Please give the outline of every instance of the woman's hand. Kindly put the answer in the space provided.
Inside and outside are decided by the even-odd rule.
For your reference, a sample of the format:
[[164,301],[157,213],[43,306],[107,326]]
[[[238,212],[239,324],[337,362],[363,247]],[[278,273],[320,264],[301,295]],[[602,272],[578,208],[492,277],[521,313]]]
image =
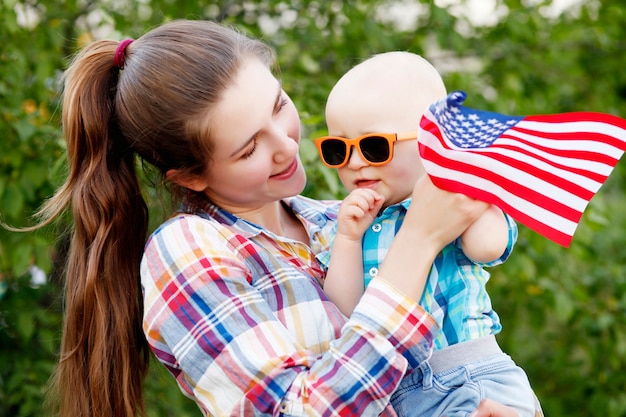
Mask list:
[[416,183],[413,192],[413,198],[402,225],[394,239],[384,261],[379,270],[379,277],[388,281],[414,300],[420,300],[427,276],[433,261],[442,248],[456,238],[489,207],[487,203],[473,199],[461,194],[448,192],[438,188],[432,183],[427,175],[423,175]]
[[454,193],[443,190],[435,186],[427,175],[423,175],[417,182],[413,190],[412,203],[407,213],[401,230],[407,230],[413,235],[418,235],[428,250],[426,253],[434,258],[443,247],[457,238],[489,208],[489,204],[482,201],[476,200],[459,193]]
[[486,399],[481,402],[476,410],[470,414],[470,417],[519,417],[518,413],[512,408],[488,399]]

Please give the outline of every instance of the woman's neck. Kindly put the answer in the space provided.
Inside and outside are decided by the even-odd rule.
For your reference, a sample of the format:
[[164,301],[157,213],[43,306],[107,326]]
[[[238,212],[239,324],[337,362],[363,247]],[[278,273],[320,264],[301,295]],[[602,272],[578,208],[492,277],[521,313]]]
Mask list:
[[261,207],[243,211],[230,211],[234,214],[246,220],[256,224],[268,230],[277,235],[300,241],[309,245],[309,238],[304,226],[288,206],[279,201],[267,204]]

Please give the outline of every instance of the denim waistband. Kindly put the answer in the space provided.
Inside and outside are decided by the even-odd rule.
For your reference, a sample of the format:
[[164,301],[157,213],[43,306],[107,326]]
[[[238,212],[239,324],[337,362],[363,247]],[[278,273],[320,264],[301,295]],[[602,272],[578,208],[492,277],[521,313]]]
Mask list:
[[482,337],[453,345],[434,351],[428,361],[433,373],[437,373],[444,372],[450,369],[455,368],[469,362],[476,361],[503,353],[497,342],[494,335],[488,335]]

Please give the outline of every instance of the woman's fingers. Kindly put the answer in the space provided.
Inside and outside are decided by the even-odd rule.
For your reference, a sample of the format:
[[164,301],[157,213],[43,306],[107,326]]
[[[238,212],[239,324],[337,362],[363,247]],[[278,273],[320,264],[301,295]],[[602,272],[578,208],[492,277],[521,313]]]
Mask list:
[[421,227],[429,226],[429,232],[442,247],[456,238],[489,207],[488,203],[472,199],[462,194],[449,192],[436,187],[426,174],[417,181],[413,191],[413,199],[405,221],[415,225],[410,227],[416,227],[421,222]]
[[488,399],[486,399],[481,402],[476,410],[470,414],[470,417],[519,417],[517,411],[512,408]]

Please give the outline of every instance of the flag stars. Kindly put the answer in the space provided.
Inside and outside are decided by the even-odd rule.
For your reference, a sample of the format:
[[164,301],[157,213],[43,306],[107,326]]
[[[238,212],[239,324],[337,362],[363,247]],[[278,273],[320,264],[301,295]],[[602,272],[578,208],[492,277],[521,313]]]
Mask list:
[[484,148],[490,146],[492,142],[504,132],[517,123],[519,119],[512,116],[506,116],[491,112],[486,112],[478,110],[465,108],[461,105],[465,98],[464,93],[453,93],[446,99],[441,100],[431,105],[430,110],[438,121],[440,128],[450,139],[454,143],[461,148]]

